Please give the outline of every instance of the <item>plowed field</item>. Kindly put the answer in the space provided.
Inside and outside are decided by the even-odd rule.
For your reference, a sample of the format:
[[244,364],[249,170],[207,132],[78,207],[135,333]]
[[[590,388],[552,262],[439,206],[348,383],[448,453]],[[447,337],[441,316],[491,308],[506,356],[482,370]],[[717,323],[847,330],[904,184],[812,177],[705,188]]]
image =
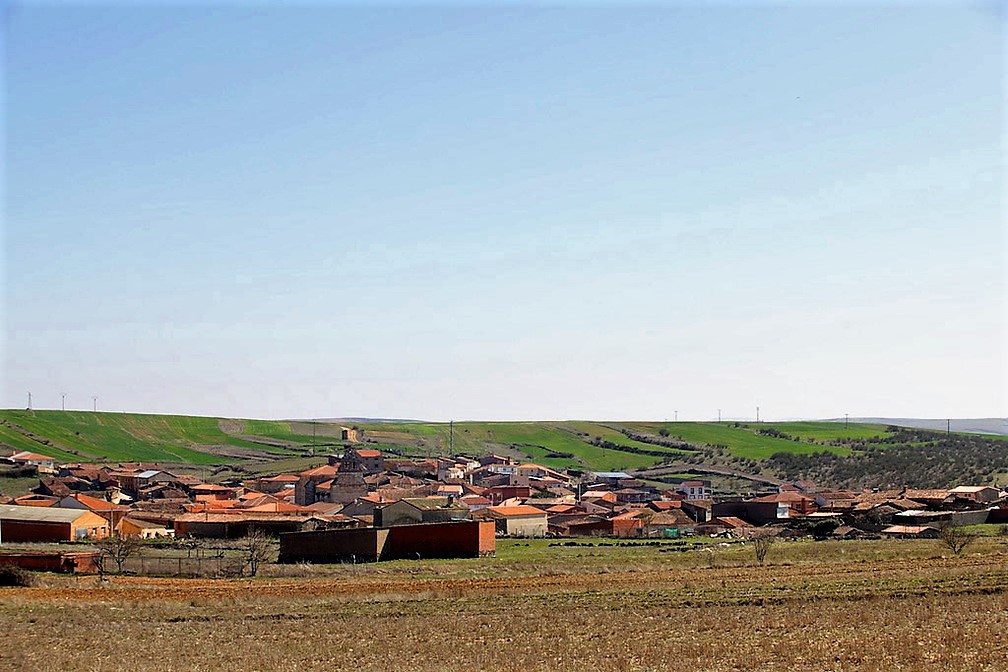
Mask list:
[[635,563],[564,566],[560,549],[553,566],[509,576],[465,575],[479,571],[479,561],[335,569],[326,577],[203,580],[147,577],[46,577],[38,588],[0,589],[0,669],[173,670],[274,669],[381,670],[1008,670],[1008,544],[998,541],[964,557],[894,557],[865,561],[868,554],[809,561],[809,547],[777,548],[775,564],[696,567],[680,556]]

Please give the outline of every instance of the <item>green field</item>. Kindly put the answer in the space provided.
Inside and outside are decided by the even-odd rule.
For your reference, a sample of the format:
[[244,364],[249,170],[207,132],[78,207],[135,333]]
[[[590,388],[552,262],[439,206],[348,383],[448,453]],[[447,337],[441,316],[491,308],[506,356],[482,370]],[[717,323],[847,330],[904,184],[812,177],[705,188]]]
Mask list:
[[44,445],[7,426],[0,427],[0,441],[18,449],[49,455],[63,461],[129,461],[212,464],[230,461],[210,452],[210,446],[228,446],[262,451],[285,452],[230,435],[219,429],[218,419],[189,416],[101,413],[77,411],[39,411],[7,410],[0,412],[0,418],[33,434],[48,439],[54,445]]
[[[819,422],[745,423],[555,421],[551,422],[456,422],[451,429],[448,423],[357,423],[367,445],[391,454],[423,458],[448,453],[450,444],[455,454],[478,455],[501,453],[553,467],[605,471],[638,469],[664,463],[685,464],[703,462],[722,464],[740,459],[760,461],[780,452],[799,455],[823,452],[849,456],[863,442],[871,442],[886,434],[884,426]],[[228,419],[150,414],[0,410],[0,443],[11,449],[42,453],[63,461],[134,461],[206,465],[242,462],[258,473],[277,473],[282,463],[303,464],[311,453],[322,455],[341,450],[340,423]],[[662,441],[688,443],[689,450],[661,445]],[[783,433],[784,437],[767,435],[767,431]]]

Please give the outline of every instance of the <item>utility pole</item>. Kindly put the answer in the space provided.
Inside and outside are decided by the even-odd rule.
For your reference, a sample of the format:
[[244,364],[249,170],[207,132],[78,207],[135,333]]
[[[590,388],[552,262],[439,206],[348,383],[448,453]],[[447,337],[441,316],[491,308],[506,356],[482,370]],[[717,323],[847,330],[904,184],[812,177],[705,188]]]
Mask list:
[[314,458],[316,448],[316,443],[317,419],[312,421],[313,435],[312,449],[311,453]]
[[757,406],[756,409],[756,421],[757,425],[760,421],[759,418],[759,406]]
[[674,421],[677,422],[678,420],[678,412],[676,409],[674,412]]
[[93,404],[93,408],[94,412],[97,412],[97,401],[98,397],[96,396],[92,396]]
[[28,405],[27,410],[32,410],[32,395],[30,391],[27,393],[28,399]]
[[719,407],[718,412],[718,422],[720,425],[721,421],[721,410]]
[[950,436],[950,424],[951,420],[949,419],[947,419],[947,436]]
[[848,414],[846,412],[845,414],[845,430],[848,428],[849,422]]
[[449,456],[454,455],[453,446],[453,420],[450,420],[449,427]]
[[61,410],[65,412],[65,401],[66,393],[61,393]]

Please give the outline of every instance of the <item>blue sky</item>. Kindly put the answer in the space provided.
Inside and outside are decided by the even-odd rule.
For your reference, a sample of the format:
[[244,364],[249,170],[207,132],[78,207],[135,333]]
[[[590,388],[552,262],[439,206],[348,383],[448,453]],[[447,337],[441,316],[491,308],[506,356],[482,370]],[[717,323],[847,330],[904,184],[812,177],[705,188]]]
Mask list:
[[696,419],[761,415],[772,418],[884,415],[946,417],[1006,414],[1006,250],[1003,206],[1004,20],[993,3],[871,6],[754,4],[540,7],[522,4],[462,6],[249,5],[130,7],[25,3],[8,8],[5,20],[4,406],[58,408],[64,391],[69,407],[135,411],[275,418],[352,416],[476,419]]

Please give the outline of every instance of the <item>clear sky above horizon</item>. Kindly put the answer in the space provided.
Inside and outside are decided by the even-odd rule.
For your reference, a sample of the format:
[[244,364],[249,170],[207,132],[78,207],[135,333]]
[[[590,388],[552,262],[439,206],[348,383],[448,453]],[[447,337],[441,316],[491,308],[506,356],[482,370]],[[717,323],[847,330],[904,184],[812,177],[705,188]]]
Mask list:
[[4,12],[3,407],[59,408],[65,392],[67,407],[107,410],[273,418],[359,416],[452,419],[705,419],[716,417],[810,418],[843,416],[984,417],[1008,415],[1008,313],[1004,206],[1005,18],[998,3],[753,4],[539,7],[519,3],[406,7],[322,4],[286,7],[238,2],[207,7],[13,3]]

